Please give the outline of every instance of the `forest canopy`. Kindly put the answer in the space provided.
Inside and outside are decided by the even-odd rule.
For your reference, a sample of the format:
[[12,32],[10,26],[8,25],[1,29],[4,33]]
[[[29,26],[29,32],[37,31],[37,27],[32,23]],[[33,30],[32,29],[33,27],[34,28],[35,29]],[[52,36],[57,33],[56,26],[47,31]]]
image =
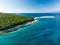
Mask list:
[[35,20],[33,18],[24,16],[21,16],[13,14],[1,13],[0,14],[0,30],[1,30],[12,27],[16,25],[21,24]]

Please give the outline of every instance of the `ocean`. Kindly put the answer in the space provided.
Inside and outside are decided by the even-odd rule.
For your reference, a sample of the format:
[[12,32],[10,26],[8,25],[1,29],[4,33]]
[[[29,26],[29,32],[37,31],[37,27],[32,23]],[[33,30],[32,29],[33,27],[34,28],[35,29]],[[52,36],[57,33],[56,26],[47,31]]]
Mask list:
[[[60,13],[18,13],[18,15],[26,16],[31,17],[35,17],[48,16],[54,16],[57,18],[40,18],[36,19],[39,20],[35,23],[29,26],[27,26],[23,28],[16,30],[18,31],[11,32],[6,34],[0,35],[0,45],[60,45]],[[16,14],[17,14],[17,13],[16,12]]]

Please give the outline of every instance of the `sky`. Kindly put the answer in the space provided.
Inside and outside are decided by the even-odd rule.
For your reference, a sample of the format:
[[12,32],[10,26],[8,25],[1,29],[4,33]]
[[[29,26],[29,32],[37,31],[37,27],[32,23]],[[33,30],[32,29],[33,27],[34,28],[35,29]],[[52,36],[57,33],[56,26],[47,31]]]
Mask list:
[[60,0],[0,0],[0,12],[9,13],[42,13],[51,12],[60,11]]

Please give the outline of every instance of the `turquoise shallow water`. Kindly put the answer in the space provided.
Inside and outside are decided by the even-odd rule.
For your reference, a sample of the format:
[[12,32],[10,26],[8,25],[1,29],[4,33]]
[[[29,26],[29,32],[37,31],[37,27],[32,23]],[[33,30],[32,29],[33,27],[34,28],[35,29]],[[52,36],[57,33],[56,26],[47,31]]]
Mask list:
[[11,32],[7,34],[3,35],[0,35],[0,45],[60,45],[60,21],[59,20],[60,16],[58,15],[54,15],[57,17],[52,19],[51,18],[47,19],[48,18],[44,19],[39,19],[41,18],[37,19],[38,21],[38,22],[29,26],[27,26],[18,30],[18,31]]

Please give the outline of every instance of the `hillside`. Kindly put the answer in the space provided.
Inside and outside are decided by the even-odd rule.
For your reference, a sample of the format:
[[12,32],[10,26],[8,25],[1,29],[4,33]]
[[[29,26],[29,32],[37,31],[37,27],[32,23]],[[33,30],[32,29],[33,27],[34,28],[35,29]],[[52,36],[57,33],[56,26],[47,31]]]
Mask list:
[[1,30],[7,29],[13,27],[17,25],[23,24],[27,22],[33,21],[34,19],[30,17],[20,16],[12,14],[5,14],[7,13],[3,14],[5,13],[0,13],[0,30]]

